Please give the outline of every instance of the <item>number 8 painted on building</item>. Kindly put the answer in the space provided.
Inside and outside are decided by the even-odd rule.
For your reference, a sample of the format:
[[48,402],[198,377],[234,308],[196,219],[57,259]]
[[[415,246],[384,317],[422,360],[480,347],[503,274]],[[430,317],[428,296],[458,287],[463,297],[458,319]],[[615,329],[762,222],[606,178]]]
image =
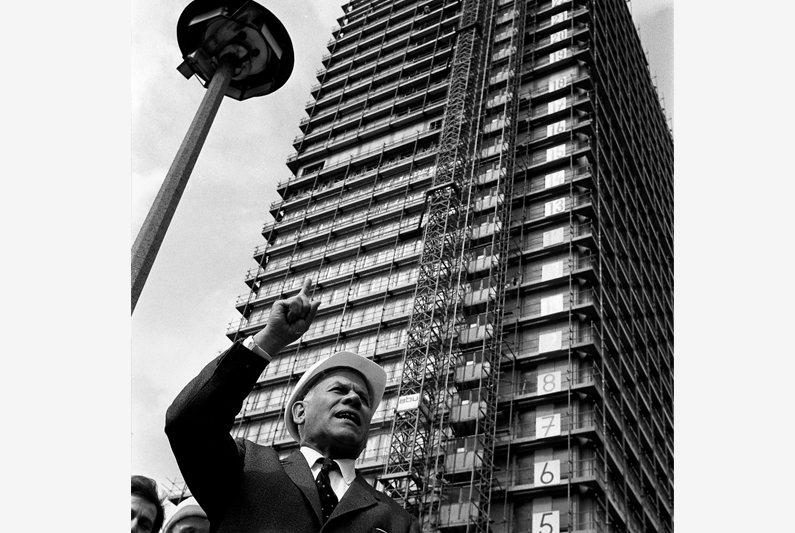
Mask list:
[[538,375],[538,394],[547,394],[557,392],[561,390],[561,372],[557,371]]

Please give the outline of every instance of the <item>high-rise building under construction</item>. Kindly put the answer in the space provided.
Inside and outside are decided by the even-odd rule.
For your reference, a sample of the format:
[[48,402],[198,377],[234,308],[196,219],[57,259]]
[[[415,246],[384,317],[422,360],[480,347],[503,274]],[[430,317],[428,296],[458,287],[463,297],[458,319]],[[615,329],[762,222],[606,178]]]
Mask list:
[[317,318],[304,337],[273,360],[246,401],[232,433],[289,453],[296,447],[283,427],[283,405],[291,388],[310,365],[338,350],[351,350],[380,363],[388,372],[387,394],[374,416],[368,444],[356,464],[364,476],[419,517],[425,531],[564,532],[672,532],[673,520],[673,143],[628,6],[621,0],[351,0],[342,9],[294,144],[297,151],[286,163],[292,173],[277,184],[282,199],[269,207],[275,222],[267,223],[245,283],[251,288],[236,301],[242,318],[231,323],[228,337],[239,340],[264,326],[272,302],[296,293],[307,276],[317,282],[313,296],[322,302]]

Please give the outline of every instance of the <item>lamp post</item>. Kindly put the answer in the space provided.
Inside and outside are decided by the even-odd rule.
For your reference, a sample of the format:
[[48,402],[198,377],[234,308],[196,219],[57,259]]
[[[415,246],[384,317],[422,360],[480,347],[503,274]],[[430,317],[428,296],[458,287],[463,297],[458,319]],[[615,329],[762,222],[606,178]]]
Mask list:
[[249,0],[195,0],[182,12],[177,25],[177,39],[184,61],[176,69],[187,78],[197,75],[201,79],[207,90],[194,118],[132,247],[131,313],[133,312],[162,242],[224,95],[240,100],[268,94],[283,86],[291,74],[294,60],[291,40],[285,28],[277,18],[261,5]]

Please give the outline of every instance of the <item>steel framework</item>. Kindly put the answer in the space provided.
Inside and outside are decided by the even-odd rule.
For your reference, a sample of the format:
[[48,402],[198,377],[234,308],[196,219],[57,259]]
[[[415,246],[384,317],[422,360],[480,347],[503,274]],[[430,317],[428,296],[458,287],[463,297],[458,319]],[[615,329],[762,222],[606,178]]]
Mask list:
[[480,0],[465,0],[461,8],[446,108],[444,115],[434,178],[431,187],[427,190],[423,246],[419,264],[419,273],[408,331],[408,340],[403,360],[403,372],[398,392],[399,404],[393,424],[389,456],[381,480],[390,495],[427,522],[438,508],[439,499],[432,493],[444,464],[436,453],[443,435],[433,427],[439,427],[438,417],[448,416],[441,407],[444,401],[444,373],[448,371],[456,321],[454,312],[460,295],[459,278],[463,243],[465,199],[468,195],[467,171],[471,172],[473,137],[475,132],[471,128],[480,78],[484,2]]

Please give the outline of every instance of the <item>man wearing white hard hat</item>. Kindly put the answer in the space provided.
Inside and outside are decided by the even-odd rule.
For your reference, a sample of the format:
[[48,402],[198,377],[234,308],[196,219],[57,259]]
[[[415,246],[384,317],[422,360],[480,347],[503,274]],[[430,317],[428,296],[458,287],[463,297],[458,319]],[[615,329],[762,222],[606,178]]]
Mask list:
[[352,352],[339,352],[307,370],[296,385],[285,405],[285,422],[288,432],[302,446],[287,458],[280,460],[276,450],[244,439],[232,439],[230,432],[244,400],[271,359],[306,332],[316,315],[319,303],[310,301],[311,280],[306,280],[300,292],[291,298],[274,302],[266,327],[255,335],[237,343],[208,365],[181,392],[167,412],[166,431],[184,479],[209,519],[212,533],[319,532],[374,532],[420,533],[419,523],[388,496],[372,488],[354,468],[354,463],[366,444],[371,419],[383,396],[387,375],[379,365]]
[[210,533],[210,524],[206,514],[198,504],[195,498],[191,497],[184,500],[178,505],[163,529],[163,533]]

